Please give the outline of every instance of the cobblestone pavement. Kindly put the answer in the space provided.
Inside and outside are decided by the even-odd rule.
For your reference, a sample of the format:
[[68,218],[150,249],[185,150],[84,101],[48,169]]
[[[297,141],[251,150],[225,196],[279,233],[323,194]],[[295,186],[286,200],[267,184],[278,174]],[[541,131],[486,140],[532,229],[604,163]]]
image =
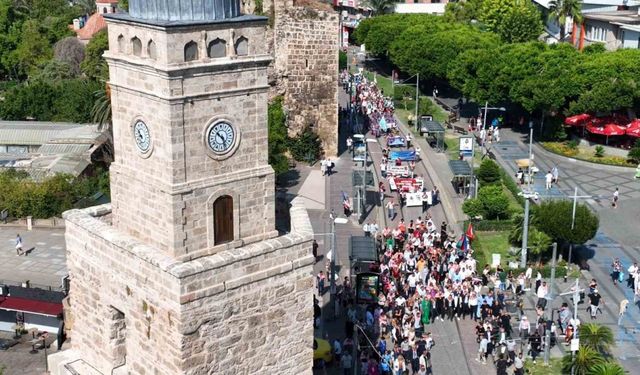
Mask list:
[[[46,229],[34,228],[31,232],[21,228],[0,227],[0,234],[0,274],[0,282],[16,285],[29,280],[32,286],[60,288],[62,284],[62,278],[67,275],[66,259],[64,235],[64,229]],[[15,248],[15,240],[17,232],[22,236],[24,249],[29,251],[27,255],[17,256]]]
[[[34,353],[30,353],[32,346],[27,342],[32,338],[28,333],[20,338],[18,344],[6,350],[0,352],[0,368],[4,369],[3,375],[43,375],[47,374],[46,369],[46,359],[44,350],[40,349]],[[8,332],[0,332],[0,340],[8,340],[13,339],[13,334]],[[49,346],[48,353],[55,352],[56,348],[51,344],[55,339],[55,335],[48,338],[47,342]]]

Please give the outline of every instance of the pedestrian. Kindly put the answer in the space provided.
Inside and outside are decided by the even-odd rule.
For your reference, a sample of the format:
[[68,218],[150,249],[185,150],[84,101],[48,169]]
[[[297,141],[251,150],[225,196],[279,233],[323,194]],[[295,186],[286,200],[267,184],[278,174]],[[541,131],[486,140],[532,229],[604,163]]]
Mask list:
[[634,262],[628,269],[628,274],[627,287],[632,288],[634,288],[635,284],[635,278],[636,274],[639,270],[637,262]]
[[524,361],[522,352],[520,352],[514,361],[514,375],[524,375]]
[[386,178],[387,174],[387,165],[384,161],[380,163],[381,176],[384,178]]
[[343,374],[346,375],[351,375],[352,373],[352,361],[353,361],[352,357],[348,351],[345,351],[342,356],[340,360],[341,366],[343,370]]
[[422,194],[421,196],[422,204],[422,211],[423,213],[427,211],[428,210],[430,205],[429,202],[433,200],[431,196],[431,192],[425,189]]
[[320,163],[320,167],[322,175],[323,176],[325,176],[327,168],[327,164],[325,159],[322,159]]
[[344,200],[343,198],[343,211],[345,216],[348,217],[350,216],[351,212],[351,205],[349,200],[346,196]]
[[388,217],[392,220],[394,220],[396,216],[395,209],[396,204],[394,203],[393,199],[390,199],[388,203],[387,201],[386,207],[388,212]]
[[617,285],[617,282],[620,281],[621,277],[622,266],[620,262],[619,258],[615,258],[611,266],[612,267],[612,271],[611,275],[614,285]]
[[538,300],[536,305],[542,309],[543,311],[546,307],[547,301],[546,297],[548,293],[548,290],[546,282],[543,282],[537,290],[537,294]]
[[436,99],[438,95],[439,92],[438,91],[437,87],[434,86],[433,90],[432,94],[433,92],[433,98]]
[[627,299],[623,299],[620,303],[619,307],[619,311],[618,326],[620,326],[624,315],[627,309],[629,302]]
[[604,305],[605,301],[599,293],[597,289],[596,289],[589,295],[590,305],[589,307],[591,319],[596,319],[596,315],[599,308],[601,301]]
[[319,246],[316,240],[314,238],[312,246],[312,254],[314,258],[314,261],[317,262],[318,254],[318,250]]
[[551,172],[552,171],[548,171],[546,175],[545,176],[545,187],[547,190],[551,189],[552,179],[553,181],[553,176]]
[[348,136],[348,138],[346,140],[346,145],[349,151],[349,152],[353,152],[353,141],[351,137],[352,136]]
[[557,166],[554,166],[551,171],[553,178],[553,182],[554,184],[558,184],[559,172]]
[[619,190],[616,186],[616,188],[613,194],[612,205],[613,208],[617,208],[618,206],[619,194]]
[[16,247],[16,253],[18,256],[22,255],[23,251],[23,245],[21,236],[18,233],[16,239],[16,244],[15,249]]
[[497,127],[495,127],[493,134],[496,144],[500,142],[500,137],[499,128]]
[[383,181],[379,182],[379,191],[380,203],[381,207],[384,201],[385,195],[385,189],[386,191]]
[[326,278],[324,273],[322,270],[318,272],[317,279],[317,286],[319,295],[321,296],[324,294],[325,288],[325,284]]
[[517,184],[520,185],[524,184],[524,173],[522,169],[520,168],[519,168],[515,175]]
[[363,228],[364,236],[366,237],[370,237],[370,226],[368,222],[365,222],[364,226],[363,224]]
[[333,172],[334,165],[333,161],[329,158],[327,158],[326,163],[326,172],[328,176],[331,176]]
[[540,333],[536,330],[531,337],[529,341],[531,357],[532,357],[533,364],[536,364],[536,358],[538,357],[541,347],[541,338]]

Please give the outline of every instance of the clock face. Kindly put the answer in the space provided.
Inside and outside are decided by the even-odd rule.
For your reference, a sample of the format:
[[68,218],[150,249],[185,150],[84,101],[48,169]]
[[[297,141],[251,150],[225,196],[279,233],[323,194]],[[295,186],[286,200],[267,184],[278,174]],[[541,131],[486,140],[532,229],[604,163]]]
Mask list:
[[228,122],[219,122],[210,127],[207,136],[207,141],[208,145],[213,152],[217,154],[225,154],[233,148],[236,140],[236,133],[233,127]]
[[143,121],[139,120],[134,123],[133,130],[136,145],[140,152],[145,153],[149,151],[151,147],[151,140],[149,130],[146,124]]

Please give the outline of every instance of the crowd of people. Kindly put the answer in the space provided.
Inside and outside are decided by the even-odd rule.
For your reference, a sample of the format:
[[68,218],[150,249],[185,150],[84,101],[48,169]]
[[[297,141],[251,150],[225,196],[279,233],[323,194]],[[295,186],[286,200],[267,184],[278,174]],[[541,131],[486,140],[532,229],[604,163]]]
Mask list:
[[[423,186],[425,201],[420,214],[410,218],[401,216],[396,225],[380,228],[374,223],[365,223],[363,228],[365,235],[374,237],[380,259],[376,270],[380,276],[380,291],[376,304],[367,305],[363,312],[355,306],[354,290],[348,277],[343,282],[341,300],[347,316],[345,341],[334,340],[332,344],[337,361],[345,370],[345,374],[351,374],[351,365],[345,364],[343,353],[354,345],[354,331],[359,330],[367,348],[357,353],[361,374],[374,375],[432,374],[432,347],[439,345],[430,328],[445,321],[473,320],[475,328],[478,350],[476,360],[483,364],[492,361],[498,374],[505,374],[511,366],[513,374],[524,374],[525,358],[529,357],[534,363],[547,346],[554,346],[561,337],[568,346],[581,324],[566,302],[558,309],[555,322],[547,298],[551,290],[540,273],[529,268],[524,272],[515,272],[504,268],[487,266],[479,268],[473,253],[473,244],[452,233],[446,222],[437,223],[433,216],[431,207],[439,205],[437,188]],[[365,119],[364,123],[375,135],[375,129],[392,134],[399,131],[394,120],[393,102],[382,93],[374,82],[370,82],[362,75],[353,75],[343,72],[341,76],[346,90],[351,90],[351,109]],[[379,187],[380,201],[391,221],[395,223],[397,204],[390,198],[385,203],[388,160],[383,159],[380,165]],[[591,317],[595,319],[604,301],[597,291],[597,283],[594,279],[589,286],[588,307]],[[536,296],[535,317],[524,315],[524,296],[528,291]],[[640,268],[635,264],[628,269],[628,285],[638,289]],[[622,266],[614,261],[612,277],[614,282],[622,282]],[[397,165],[406,165],[412,178],[415,173],[415,161],[393,161]],[[499,142],[498,125],[492,125],[487,140]],[[321,271],[317,278],[320,295],[326,287],[326,276]],[[555,183],[558,177],[557,169],[550,172]],[[402,192],[398,191],[398,199],[402,205]],[[380,123],[387,124],[387,129],[381,129]],[[390,151],[385,149],[385,157]],[[409,141],[406,147],[412,147]]]

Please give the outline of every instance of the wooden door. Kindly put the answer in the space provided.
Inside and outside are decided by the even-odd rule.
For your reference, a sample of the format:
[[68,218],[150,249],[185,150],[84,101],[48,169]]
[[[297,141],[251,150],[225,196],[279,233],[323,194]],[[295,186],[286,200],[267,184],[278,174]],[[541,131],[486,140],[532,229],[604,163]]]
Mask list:
[[220,196],[214,203],[213,212],[214,210],[214,241],[216,245],[232,241],[234,239],[233,216],[233,201],[231,196]]

